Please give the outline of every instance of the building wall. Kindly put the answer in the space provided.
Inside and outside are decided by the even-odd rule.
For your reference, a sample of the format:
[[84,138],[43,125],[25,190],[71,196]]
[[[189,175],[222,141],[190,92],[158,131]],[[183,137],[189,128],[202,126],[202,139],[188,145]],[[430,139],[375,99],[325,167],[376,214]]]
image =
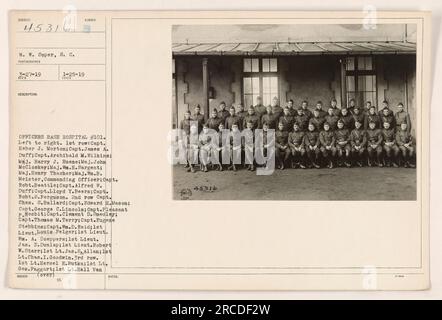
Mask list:
[[[332,98],[337,98],[339,107],[341,105],[340,88],[340,56],[317,56],[302,56],[280,57],[278,66],[280,99],[281,106],[286,105],[289,99],[294,99],[295,106],[299,106],[303,100],[308,100],[312,109],[317,101],[321,100],[324,106],[328,106]],[[415,77],[416,57],[412,55],[384,55],[376,57],[377,91],[377,105],[380,106],[385,98],[395,110],[397,103],[402,102],[410,114],[413,125],[415,121]],[[211,111],[223,100],[228,106],[242,102],[242,57],[229,57],[215,56],[209,58],[209,75],[210,81],[209,86],[214,88],[215,92],[214,99],[210,99],[209,105]],[[177,107],[178,121],[182,120],[184,113],[188,108],[193,112],[194,106],[198,104],[202,105],[202,57],[175,57]]]

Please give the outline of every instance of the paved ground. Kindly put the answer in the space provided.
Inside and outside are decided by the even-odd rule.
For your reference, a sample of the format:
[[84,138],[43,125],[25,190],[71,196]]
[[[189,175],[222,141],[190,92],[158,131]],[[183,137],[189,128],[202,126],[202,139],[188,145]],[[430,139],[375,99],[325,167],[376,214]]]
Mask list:
[[[375,167],[353,168],[318,169],[296,169],[276,170],[271,176],[257,176],[256,173],[241,169],[236,172],[230,171],[217,172],[217,171],[189,173],[181,166],[175,166],[173,170],[174,182],[174,199],[203,200],[416,200],[416,169],[404,168],[381,168]],[[216,187],[216,190],[210,190],[210,187]],[[204,187],[209,189],[204,191]]]

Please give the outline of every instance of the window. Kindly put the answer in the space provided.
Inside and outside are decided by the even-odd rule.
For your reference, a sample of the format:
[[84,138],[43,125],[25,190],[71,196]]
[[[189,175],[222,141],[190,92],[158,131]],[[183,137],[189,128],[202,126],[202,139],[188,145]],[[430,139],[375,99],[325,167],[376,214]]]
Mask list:
[[348,57],[345,61],[345,86],[347,105],[351,99],[355,99],[357,105],[362,106],[366,101],[370,101],[375,105],[377,100],[375,65],[374,64],[373,57],[369,56],[360,56],[356,57]]
[[265,106],[270,105],[273,98],[278,97],[279,99],[278,80],[278,60],[275,58],[245,58],[243,61],[243,102],[246,107],[256,104],[256,97],[261,96]]

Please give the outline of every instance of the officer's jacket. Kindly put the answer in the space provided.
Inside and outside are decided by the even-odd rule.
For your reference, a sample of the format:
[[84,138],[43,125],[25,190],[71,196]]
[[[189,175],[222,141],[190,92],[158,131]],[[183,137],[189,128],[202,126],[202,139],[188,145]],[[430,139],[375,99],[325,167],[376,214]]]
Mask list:
[[382,135],[384,143],[387,142],[395,142],[395,129],[391,127],[392,128],[387,129],[383,129],[382,131]]
[[371,122],[375,122],[376,126],[375,128],[378,129],[380,128],[380,119],[378,115],[376,114],[367,114],[365,118],[364,129],[366,129],[366,131],[369,127],[369,123]]
[[186,135],[190,135],[190,129],[192,120],[190,119],[183,119],[180,123],[180,129],[184,130],[184,131]]
[[304,115],[309,119],[314,116],[313,115],[313,113],[309,110],[311,109],[305,108],[307,109],[302,109],[302,107],[301,108],[303,111]]
[[305,135],[304,140],[304,142],[306,146],[318,146],[320,141],[319,140],[319,133],[315,131],[311,132],[312,131],[308,131]]
[[272,109],[273,114],[275,114],[276,118],[279,119],[283,114],[283,110],[278,104],[277,106],[273,106]]
[[335,136],[336,142],[342,142],[347,141],[349,140],[349,136],[350,134],[348,129],[342,128],[344,129],[337,129],[335,132]]
[[410,131],[411,127],[411,123],[409,114],[407,112],[403,111],[401,112],[397,112],[395,115],[395,123],[398,127],[399,126],[403,123],[407,123],[407,130]]
[[266,108],[266,107],[261,104],[259,105],[254,106],[255,112],[259,117],[261,117],[265,114],[267,113]]
[[305,132],[303,131],[291,131],[288,138],[288,142],[291,147],[298,147],[303,145],[304,141]]
[[229,115],[230,117],[230,112],[224,109],[225,110],[221,110],[218,112],[218,116],[222,121],[224,124],[226,119]]
[[319,118],[325,118],[325,117],[327,114],[327,112],[321,109],[317,109],[317,108],[314,110],[318,110],[319,114],[318,115]]
[[217,117],[213,118],[209,118],[206,122],[206,126],[211,129],[218,131],[219,127],[219,124],[222,123],[222,119],[218,118],[220,117]]
[[365,146],[367,141],[366,131],[361,129],[353,129],[350,134],[350,139],[352,147],[353,146]]
[[339,117],[340,115],[341,117],[341,109],[337,107],[329,107],[333,109],[333,113],[334,115]]
[[336,129],[338,120],[339,120],[339,117],[335,115],[327,115],[325,118],[326,122],[329,124],[330,128],[332,131]]
[[297,115],[295,118],[295,123],[298,124],[300,130],[303,131],[307,130],[308,125],[309,121],[309,119],[307,115],[303,114],[304,115]]
[[272,129],[276,129],[277,124],[278,116],[273,113],[271,114],[264,114],[261,119],[261,124],[267,123],[269,128]]
[[255,113],[251,115],[249,114],[246,115],[243,120],[243,128],[246,128],[247,126],[247,122],[251,121],[253,126],[252,130],[253,129],[254,130],[261,127],[260,117]]
[[316,131],[320,132],[323,128],[323,125],[325,121],[325,118],[317,117],[313,117],[309,119],[309,124],[313,124],[315,127]]
[[285,131],[277,130],[275,133],[275,143],[276,147],[285,146],[287,146],[288,142],[288,135],[289,135],[287,131]]
[[361,111],[360,110],[359,114],[355,114],[355,113],[352,114],[353,118],[354,121],[352,122],[356,122],[356,121],[360,122],[362,126],[364,126],[365,120],[366,115]]
[[326,147],[327,146],[334,146],[335,142],[335,136],[333,131],[330,130],[326,131],[324,130],[319,133],[319,137],[321,145],[322,146]]
[[202,114],[196,114],[192,116],[192,120],[198,122],[198,132],[201,132],[204,122],[204,115]]
[[249,112],[244,111],[240,111],[235,114],[241,119],[241,123],[242,122],[244,118],[248,113]]
[[382,143],[383,139],[382,133],[380,129],[368,129],[367,131],[366,129],[367,139],[368,143],[378,145]]
[[293,129],[293,125],[295,120],[293,116],[289,115],[288,116],[284,115],[280,117],[279,120],[280,123],[283,123],[284,127],[283,130],[288,131],[288,132],[292,130]]
[[396,142],[399,146],[403,146],[401,145],[411,142],[413,142],[413,139],[410,133],[407,131],[406,131],[401,130],[396,133]]
[[240,117],[236,116],[238,115],[234,115],[232,116],[228,116],[225,121],[225,128],[227,129],[231,129],[233,124],[237,124],[240,130],[242,129],[242,125]]
[[380,116],[380,118],[381,126],[382,126],[384,122],[388,122],[390,124],[390,128],[393,129],[395,128],[395,117],[391,111],[389,114],[390,115],[384,116],[385,115]]
[[354,128],[354,119],[352,115],[351,114],[347,114],[346,116],[341,115],[340,119],[344,122],[344,125],[346,129],[351,130]]

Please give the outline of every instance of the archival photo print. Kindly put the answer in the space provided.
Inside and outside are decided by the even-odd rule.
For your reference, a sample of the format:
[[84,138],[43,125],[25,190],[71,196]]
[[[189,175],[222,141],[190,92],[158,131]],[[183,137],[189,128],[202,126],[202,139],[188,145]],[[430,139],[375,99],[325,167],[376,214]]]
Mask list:
[[174,25],[172,29],[172,115],[173,146],[172,153],[173,199],[178,200],[345,200],[405,201],[416,200],[417,185],[416,178],[416,117],[416,24],[317,24],[277,24],[239,25]]

